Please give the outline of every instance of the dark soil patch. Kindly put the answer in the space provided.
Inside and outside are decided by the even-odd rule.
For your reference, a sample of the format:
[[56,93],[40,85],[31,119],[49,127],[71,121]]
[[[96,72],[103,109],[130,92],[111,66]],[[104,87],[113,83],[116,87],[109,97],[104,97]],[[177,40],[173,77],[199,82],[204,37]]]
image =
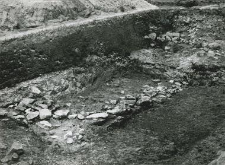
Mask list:
[[[210,162],[215,155],[218,148],[210,148],[212,151],[208,152],[209,149],[209,145],[199,144],[198,143],[212,134],[215,130],[218,127],[222,124],[225,117],[225,96],[223,92],[224,87],[200,87],[196,88],[187,89],[174,97],[171,100],[167,101],[162,105],[155,105],[155,107],[136,116],[127,122],[123,129],[115,129],[109,132],[102,133],[102,129],[99,134],[101,139],[97,136],[96,145],[92,147],[97,149],[96,153],[101,154],[106,153],[110,153],[110,157],[98,162],[98,163],[109,164],[144,164],[177,165],[182,164],[182,162],[188,162],[187,160],[191,159],[193,164],[206,164]],[[185,154],[192,150],[194,146],[202,149],[195,151],[194,155],[185,156]],[[203,152],[207,153],[207,157],[203,156],[196,157],[200,153],[199,152]],[[216,136],[220,136],[218,133]],[[92,159],[93,157],[88,158]]]

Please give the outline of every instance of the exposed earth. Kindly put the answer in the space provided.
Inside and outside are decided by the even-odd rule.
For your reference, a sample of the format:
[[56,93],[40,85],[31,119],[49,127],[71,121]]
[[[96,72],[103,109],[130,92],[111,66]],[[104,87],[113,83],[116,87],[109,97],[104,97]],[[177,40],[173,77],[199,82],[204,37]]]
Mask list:
[[80,67],[73,67],[69,69],[44,75],[34,79],[17,84],[15,87],[2,89],[0,93],[0,158],[3,165],[10,164],[25,165],[29,164],[38,165],[122,165],[130,164],[135,165],[221,165],[225,163],[225,58],[224,14],[218,13],[205,19],[204,15],[192,15],[188,17],[176,17],[173,29],[158,34],[152,33],[144,37],[152,41],[148,48],[134,51],[124,57],[114,53],[110,56],[89,55]]
[[89,17],[93,17],[115,13],[120,12],[125,12],[133,10],[142,9],[154,9],[158,7],[149,3],[144,0],[90,0],[2,0],[0,6],[0,35],[3,36],[9,34],[13,31],[24,31],[35,28],[39,27],[40,28],[74,20],[82,20]]

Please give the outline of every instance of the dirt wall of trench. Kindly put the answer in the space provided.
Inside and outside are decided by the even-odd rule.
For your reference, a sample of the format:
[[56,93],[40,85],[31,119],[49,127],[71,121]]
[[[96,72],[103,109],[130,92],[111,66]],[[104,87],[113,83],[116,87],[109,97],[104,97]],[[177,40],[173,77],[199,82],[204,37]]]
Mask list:
[[23,31],[27,29],[43,26],[46,26],[71,20],[75,20],[85,18],[96,15],[99,15],[110,12],[114,12],[114,13],[146,8],[151,9],[156,8],[156,6],[152,5],[147,2],[143,0],[106,0],[108,1],[102,0],[1,0],[0,7],[0,35],[4,35],[11,31]]
[[176,31],[185,35],[188,28],[187,28],[182,31],[182,27],[188,25],[188,27],[193,26],[194,22],[187,22],[186,18],[196,17],[194,15],[201,15],[203,20],[206,14],[213,18],[223,21],[220,17],[224,18],[225,12],[224,8],[218,9],[206,9],[202,10],[198,9],[194,9],[191,11],[174,9],[160,10],[153,10],[145,11],[134,14],[130,14],[117,16],[106,19],[93,21],[80,25],[72,25],[31,33],[27,35],[10,38],[0,41],[0,88],[12,86],[19,82],[33,78],[43,74],[68,68],[72,66],[82,66],[85,58],[89,55],[106,56],[117,53],[123,56],[129,55],[130,52],[136,50],[149,47],[153,42],[154,44],[156,40],[145,36],[152,34],[160,35],[170,31]]
[[224,3],[224,0],[147,0],[149,3],[160,6],[182,6],[189,7],[196,6],[200,5],[201,6],[205,5],[218,4]]

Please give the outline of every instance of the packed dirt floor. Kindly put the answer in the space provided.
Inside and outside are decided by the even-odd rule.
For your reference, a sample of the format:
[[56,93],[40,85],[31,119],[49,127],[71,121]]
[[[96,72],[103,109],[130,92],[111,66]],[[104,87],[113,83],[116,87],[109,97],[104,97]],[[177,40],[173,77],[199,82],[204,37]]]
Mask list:
[[[156,41],[147,48],[132,52],[126,57],[122,57],[118,54],[113,54],[110,58],[94,56],[88,57],[83,67],[76,67],[42,76],[19,84],[12,88],[6,88],[0,91],[0,154],[1,164],[34,165],[153,165],[220,165],[225,164],[225,68],[225,41],[224,16],[218,16],[221,21],[217,23],[213,16],[208,19],[197,18],[194,14],[187,22],[196,21],[188,29],[188,34],[183,35],[175,31],[167,32],[158,36],[154,34],[149,34],[148,38]],[[89,77],[89,71],[97,67],[96,75]]]

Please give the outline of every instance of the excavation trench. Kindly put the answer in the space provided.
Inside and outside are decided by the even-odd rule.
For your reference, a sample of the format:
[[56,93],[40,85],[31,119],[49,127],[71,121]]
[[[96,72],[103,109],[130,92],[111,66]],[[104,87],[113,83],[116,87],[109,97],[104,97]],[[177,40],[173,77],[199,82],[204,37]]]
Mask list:
[[[171,9],[146,11],[113,17],[109,19],[95,21],[77,26],[72,24],[67,26],[29,34],[15,38],[9,38],[1,42],[2,49],[0,53],[1,70],[0,74],[4,76],[0,83],[2,88],[12,86],[19,82],[15,87],[1,89],[1,111],[7,112],[1,114],[0,129],[2,133],[0,137],[0,144],[4,143],[9,148],[11,143],[15,140],[19,141],[25,145],[25,152],[20,158],[19,162],[33,160],[33,164],[90,165],[124,164],[145,165],[203,165],[208,164],[217,157],[217,152],[225,147],[224,141],[225,93],[224,82],[225,78],[224,29],[224,8],[220,6],[215,8]],[[39,116],[28,120],[28,114],[40,111],[40,106],[47,108],[53,113],[44,119]],[[69,111],[69,115],[63,118],[57,117],[57,110]],[[24,98],[35,99],[28,104],[20,106]],[[2,148],[0,158],[4,158],[7,148]],[[40,125],[43,120],[48,122],[52,125]],[[91,118],[93,114],[107,116]],[[44,74],[43,76],[30,80],[40,74]],[[10,161],[11,165],[19,160]],[[48,34],[45,38],[39,34]],[[27,131],[26,135],[20,133]],[[15,120],[20,125],[14,124]],[[10,65],[4,65],[10,61]]]

